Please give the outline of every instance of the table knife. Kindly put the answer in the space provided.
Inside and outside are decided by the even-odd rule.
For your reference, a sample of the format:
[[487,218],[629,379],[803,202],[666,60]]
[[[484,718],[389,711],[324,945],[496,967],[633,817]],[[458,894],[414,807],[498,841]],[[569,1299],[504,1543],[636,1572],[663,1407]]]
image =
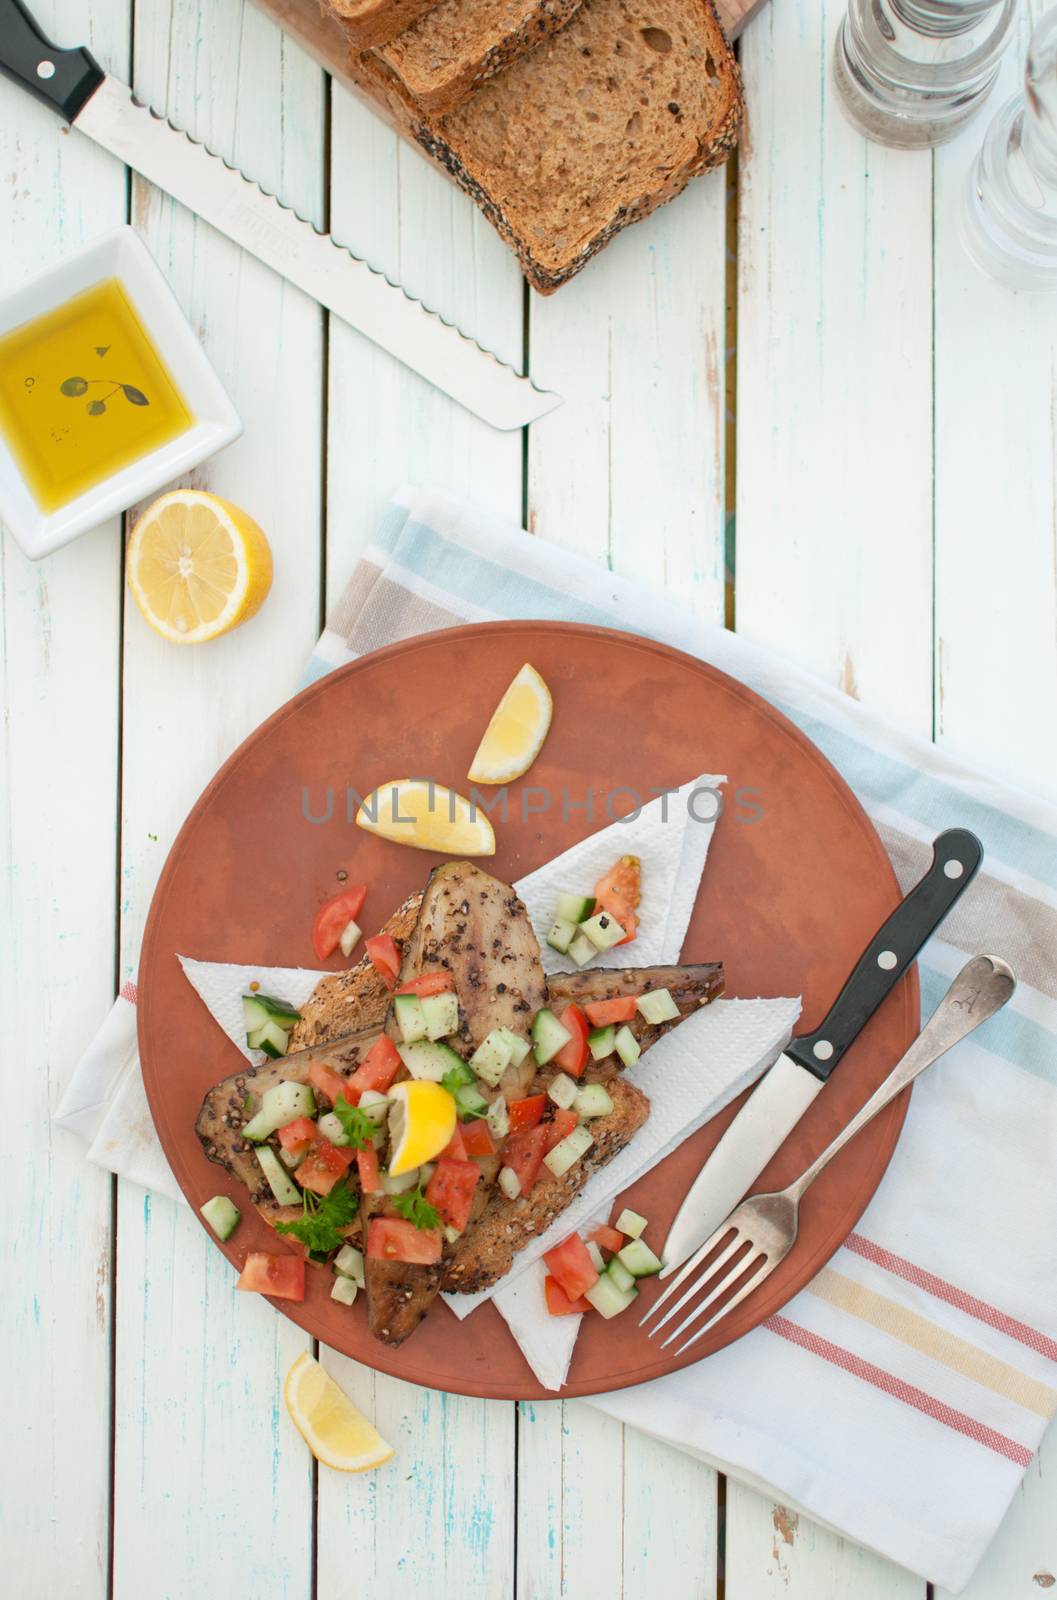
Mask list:
[[128,87],[103,71],[86,48],[57,49],[48,41],[21,0],[0,0],[0,71],[78,129],[483,420],[504,431],[532,423],[562,403],[560,396],[541,390],[374,269],[149,108],[136,101]]
[[982,845],[970,831],[952,828],[935,838],[931,866],[870,941],[824,1021],[811,1034],[795,1037],[761,1081],[722,1136],[689,1191],[673,1223],[663,1250],[665,1265],[660,1276],[667,1277],[693,1254],[738,1203],[815,1099],[856,1037],[971,881],[982,861]]

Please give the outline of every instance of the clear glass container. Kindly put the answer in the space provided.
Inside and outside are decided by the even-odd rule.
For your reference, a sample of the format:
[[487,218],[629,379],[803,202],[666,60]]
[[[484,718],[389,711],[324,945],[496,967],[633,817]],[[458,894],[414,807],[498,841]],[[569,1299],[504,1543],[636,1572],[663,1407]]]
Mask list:
[[900,148],[922,148],[936,145],[954,136],[976,112],[994,84],[1003,51],[1010,40],[1017,0],[849,0],[848,11],[838,30],[833,57],[834,78],[844,115],[869,139]]
[[1041,18],[1032,35],[1026,64],[1024,89],[998,111],[988,130],[979,156],[970,171],[962,231],[970,253],[980,266],[1013,287],[1031,290],[1057,290],[1057,13],[1055,9]]

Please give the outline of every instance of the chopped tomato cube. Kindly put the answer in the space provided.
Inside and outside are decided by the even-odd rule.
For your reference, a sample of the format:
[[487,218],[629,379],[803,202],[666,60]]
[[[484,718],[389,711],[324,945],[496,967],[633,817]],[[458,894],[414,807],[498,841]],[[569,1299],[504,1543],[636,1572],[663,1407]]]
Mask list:
[[400,994],[411,994],[420,997],[427,997],[453,990],[455,986],[453,975],[446,971],[435,971],[424,974],[401,983],[396,992]]
[[[465,1157],[475,1157],[490,1156],[495,1153],[496,1147],[486,1120],[481,1119],[473,1119],[456,1130],[460,1135]],[[455,1154],[450,1147],[443,1154]]]
[[320,961],[328,959],[337,947],[342,933],[349,922],[355,922],[360,913],[367,891],[367,886],[362,884],[349,887],[323,904],[318,910],[312,929],[312,944],[316,956]]
[[545,1253],[543,1259],[548,1269],[570,1300],[576,1300],[599,1279],[599,1274],[591,1259],[584,1240],[577,1233],[573,1233],[560,1245]]
[[520,1192],[523,1196],[530,1191],[538,1176],[543,1159],[548,1150],[549,1130],[548,1125],[538,1124],[508,1136],[503,1153],[503,1163],[515,1171],[520,1183]]
[[291,1254],[273,1255],[262,1252],[250,1252],[236,1286],[240,1290],[256,1292],[277,1298],[303,1302],[305,1296],[305,1260]]
[[555,1278],[549,1275],[545,1277],[544,1287],[547,1309],[550,1315],[555,1316],[586,1312],[592,1309],[590,1303],[582,1297],[570,1299]]
[[544,1125],[548,1134],[548,1140],[545,1153],[548,1153],[578,1125],[580,1119],[577,1113],[571,1108],[566,1109],[558,1108],[550,1121]]
[[625,996],[587,1004],[584,1009],[589,1020],[596,1029],[618,1023],[631,1022],[636,1014],[638,996]]
[[457,1122],[450,1142],[441,1153],[440,1159],[447,1158],[462,1161],[466,1160],[468,1153],[465,1140],[466,1127]]
[[563,1071],[575,1077],[580,1077],[588,1060],[588,1024],[584,1013],[575,1002],[570,1002],[559,1015],[558,1019],[562,1025],[572,1036],[555,1057],[555,1064]]
[[473,1161],[452,1159],[442,1156],[438,1161],[425,1191],[425,1199],[437,1209],[443,1221],[456,1231],[463,1232],[469,1220],[476,1187],[481,1177],[481,1170]]
[[350,1103],[355,1103],[354,1096],[350,1095],[348,1080],[339,1072],[322,1060],[313,1060],[309,1067],[308,1076],[312,1087],[323,1095],[333,1104],[343,1093]]
[[548,1102],[547,1094],[538,1094],[511,1102],[508,1107],[510,1130],[515,1133],[523,1129],[530,1128],[540,1122]]
[[378,1161],[378,1153],[373,1144],[365,1144],[362,1150],[356,1151],[356,1169],[360,1178],[360,1187],[365,1194],[380,1194],[382,1186],[382,1176]]
[[367,938],[365,942],[365,951],[376,972],[390,990],[394,989],[399,975],[401,961],[400,954],[392,937],[386,933]]
[[278,1139],[283,1150],[295,1155],[306,1149],[318,1135],[316,1125],[309,1117],[300,1117],[278,1130]]
[[421,1230],[411,1222],[391,1216],[371,1219],[368,1230],[367,1249],[368,1258],[427,1265],[437,1263],[441,1258],[442,1240],[440,1230]]
[[352,1162],[353,1152],[351,1148],[339,1147],[320,1137],[316,1141],[296,1170],[296,1179],[301,1186],[321,1196],[328,1194],[340,1178],[344,1176]]
[[611,870],[595,884],[596,910],[609,912],[625,930],[625,937],[618,943],[625,944],[634,941],[637,931],[637,920],[636,911],[641,899],[641,861],[637,857],[628,855],[620,858]]
[[403,1064],[396,1046],[388,1035],[383,1034],[373,1044],[360,1065],[350,1076],[347,1082],[346,1093],[351,1089],[350,1103],[355,1104],[364,1090],[370,1089],[382,1093],[387,1091]]
[[626,1242],[625,1237],[620,1231],[612,1227],[601,1225],[591,1233],[590,1237],[600,1248],[614,1253],[623,1248]]

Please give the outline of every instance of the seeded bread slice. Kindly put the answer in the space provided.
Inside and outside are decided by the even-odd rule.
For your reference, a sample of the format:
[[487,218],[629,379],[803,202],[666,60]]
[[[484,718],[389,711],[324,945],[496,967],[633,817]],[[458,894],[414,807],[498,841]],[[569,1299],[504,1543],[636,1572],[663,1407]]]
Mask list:
[[413,25],[437,4],[437,0],[321,0],[322,8],[340,22],[352,48],[357,51],[364,51],[386,43]]
[[432,115],[444,115],[458,108],[488,79],[567,24],[582,0],[443,0],[431,11],[376,52],[420,107]]
[[442,119],[422,112],[390,67],[376,55],[364,55],[350,63],[350,74],[390,120],[439,164],[470,195],[517,254],[528,280],[547,295],[574,276],[615,234],[679,193],[692,177],[726,160],[736,142],[743,112],[739,72],[709,0],[585,0],[567,27],[482,86],[465,105]]

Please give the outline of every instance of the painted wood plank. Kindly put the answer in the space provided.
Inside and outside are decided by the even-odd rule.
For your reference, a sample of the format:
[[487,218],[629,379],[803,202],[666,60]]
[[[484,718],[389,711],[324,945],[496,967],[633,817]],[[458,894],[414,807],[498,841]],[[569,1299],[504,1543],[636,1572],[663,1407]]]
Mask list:
[[[528,525],[536,534],[673,594],[704,618],[722,621],[724,600],[724,508],[725,194],[728,172],[701,178],[671,205],[618,237],[584,274],[551,298],[530,297],[530,367],[536,382],[563,392],[567,404],[530,431],[528,456]],[[557,1401],[520,1408],[518,1590],[536,1600],[555,1595],[613,1594],[636,1600],[660,1593],[710,1597],[715,1591],[715,1475],[707,1467],[581,1404]]]
[[[85,1162],[82,1144],[50,1123],[73,1066],[113,998],[120,546],[120,529],[113,521],[38,564],[27,561],[6,532],[0,535],[0,880],[0,1001],[6,1021],[1,1071],[17,1179],[10,1187],[5,1295],[0,1302],[0,1343],[7,1365],[4,1410],[6,1446],[0,1466],[0,1537],[7,1587],[25,1596],[63,1591],[72,1600],[99,1600],[106,1592],[108,1553],[109,1368],[111,1183],[107,1174]],[[85,139],[65,138],[57,121],[10,84],[0,83],[0,290],[14,286],[125,217],[125,181]],[[126,7],[43,0],[37,14],[53,36],[76,42],[90,36],[97,55],[117,69],[127,61],[129,33]]]
[[[135,184],[134,216],[205,344],[246,423],[245,437],[194,475],[195,483],[227,495],[256,516],[273,544],[275,586],[262,612],[243,629],[211,645],[183,650],[150,633],[131,601],[126,604],[121,958],[123,973],[133,973],[153,885],[175,831],[201,788],[232,748],[293,691],[317,630],[320,584],[322,355],[320,314],[316,306],[152,189]],[[236,1293],[231,1270],[187,1211],[122,1184],[119,1215],[114,1591],[119,1600],[150,1594],[306,1597],[312,1581],[312,1462],[282,1405],[280,1383],[307,1338],[262,1300]],[[135,90],[307,214],[323,219],[323,88],[320,74],[265,18],[235,0],[140,0],[136,15]]]
[[925,1581],[731,1479],[727,1481],[726,1600],[842,1600],[926,1600]]
[[[318,1600],[345,1600],[351,1575],[387,1600],[416,1600],[423,1594],[509,1595],[513,1590],[514,1407],[414,1389],[324,1350],[322,1361],[397,1449],[396,1460],[379,1472],[348,1480],[321,1470],[318,1503]],[[408,477],[467,494],[518,521],[521,511],[521,436],[498,433],[471,416],[356,333],[332,319],[329,362],[327,578],[329,598],[337,597],[390,494]],[[331,227],[337,236],[510,362],[521,361],[523,289],[515,263],[466,197],[456,192],[356,101],[336,87],[331,128]]]

